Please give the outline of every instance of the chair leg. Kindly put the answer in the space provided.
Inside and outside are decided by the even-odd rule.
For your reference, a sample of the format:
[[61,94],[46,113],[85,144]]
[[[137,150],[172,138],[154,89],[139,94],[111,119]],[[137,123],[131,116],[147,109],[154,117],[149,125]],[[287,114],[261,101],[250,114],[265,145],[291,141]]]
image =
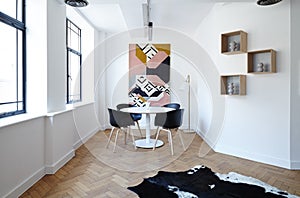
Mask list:
[[115,152],[116,145],[118,136],[120,129],[118,129],[116,133],[115,141],[114,145],[113,152]]
[[113,132],[115,128],[114,126],[111,130],[108,140],[107,145],[106,143],[106,148],[108,148],[112,135]]
[[153,150],[155,150],[156,146],[156,145],[160,131],[159,128],[159,126],[156,131],[156,136],[155,141],[153,146]]
[[127,131],[123,130],[121,130],[125,133],[124,136],[124,143],[126,146],[127,142],[127,136],[128,128]]
[[183,140],[182,135],[180,130],[177,130],[178,134],[179,134],[180,140],[182,144],[184,151],[186,151],[186,150]]
[[156,137],[157,134],[159,129],[159,126],[158,126],[154,135]]
[[137,126],[141,136],[141,139],[143,137],[140,127],[139,123],[140,122],[136,121]]
[[173,145],[172,138],[172,133],[169,129],[168,131],[168,135],[169,139],[168,137],[171,149],[171,155],[174,155]]
[[133,144],[136,151],[137,149],[137,147],[136,146],[134,137],[133,132],[132,132],[130,127],[128,127],[129,132],[129,136],[131,133]]
[[160,129],[166,131],[168,134],[168,140],[171,150],[171,155],[174,155],[173,143],[172,136],[172,131],[170,129],[166,129],[162,128],[164,129]]

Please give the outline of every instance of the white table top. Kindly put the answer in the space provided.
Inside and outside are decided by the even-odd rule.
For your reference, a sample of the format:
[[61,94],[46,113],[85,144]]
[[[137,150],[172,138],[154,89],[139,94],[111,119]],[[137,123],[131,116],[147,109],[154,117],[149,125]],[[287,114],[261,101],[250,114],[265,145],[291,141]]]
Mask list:
[[163,113],[168,112],[176,109],[172,108],[166,107],[153,106],[149,106],[151,107],[135,107],[123,108],[119,110],[125,112],[129,113],[133,113],[146,114],[150,114]]

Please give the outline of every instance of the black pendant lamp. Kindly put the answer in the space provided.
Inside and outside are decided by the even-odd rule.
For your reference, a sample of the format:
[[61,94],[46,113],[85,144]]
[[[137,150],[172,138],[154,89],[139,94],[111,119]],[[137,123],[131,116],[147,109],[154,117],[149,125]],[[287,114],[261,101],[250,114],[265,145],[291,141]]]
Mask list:
[[68,5],[75,7],[84,7],[88,5],[88,1],[86,0],[65,0],[65,3]]
[[283,0],[258,0],[257,3],[258,5],[262,6],[266,6],[275,4],[280,2]]

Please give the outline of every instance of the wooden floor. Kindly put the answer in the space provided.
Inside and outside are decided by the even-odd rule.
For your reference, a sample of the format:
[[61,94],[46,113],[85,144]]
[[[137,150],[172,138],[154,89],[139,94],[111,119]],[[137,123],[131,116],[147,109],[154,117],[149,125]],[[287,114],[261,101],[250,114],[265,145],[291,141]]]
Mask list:
[[[184,143],[188,150],[184,151],[178,137],[178,131],[174,136],[174,156],[170,156],[170,148],[168,143],[154,151],[150,149],[140,149],[134,150],[132,143],[129,139],[125,146],[122,135],[118,140],[118,146],[115,153],[112,152],[113,145],[105,149],[108,131],[104,132],[99,132],[76,151],[76,156],[58,171],[53,175],[46,175],[20,197],[26,198],[49,197],[57,198],[62,197],[106,197],[110,198],[131,197],[138,197],[133,193],[125,188],[141,183],[143,178],[155,175],[158,170],[173,171],[183,171],[200,164],[210,167],[213,171],[221,173],[235,172],[249,176],[254,177],[280,189],[296,195],[300,196],[300,171],[292,171],[235,157],[217,153],[209,149],[198,135],[193,134],[183,134]],[[161,139],[167,142],[167,138],[166,134],[162,134]],[[135,134],[137,139],[138,133]]]

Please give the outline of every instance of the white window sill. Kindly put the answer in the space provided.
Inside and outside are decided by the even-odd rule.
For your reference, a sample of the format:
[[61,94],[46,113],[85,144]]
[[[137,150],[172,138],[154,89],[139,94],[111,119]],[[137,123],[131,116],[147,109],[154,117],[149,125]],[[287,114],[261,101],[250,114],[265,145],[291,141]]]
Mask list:
[[92,101],[89,101],[91,102],[80,102],[71,104],[67,104],[66,107],[68,109],[74,109],[88,105],[94,104],[96,102]]
[[66,105],[66,109],[61,111],[46,113],[47,114],[37,113],[36,114],[30,113],[26,113],[8,117],[2,118],[0,120],[0,129],[4,127],[16,124],[27,121],[32,120],[38,118],[47,116],[48,117],[52,117],[59,114],[74,110],[74,109],[82,107],[86,105],[90,105],[94,103],[95,102],[87,102],[85,103],[77,103],[75,106],[74,104]]
[[33,114],[23,113],[25,114],[21,114],[13,116],[2,118],[0,120],[0,128],[8,126],[19,123],[26,121],[27,121],[38,118],[43,117],[46,115],[44,114]]
[[71,106],[66,106],[68,107],[64,110],[59,111],[55,112],[51,112],[46,114],[47,117],[52,117],[56,115],[68,112],[68,111],[72,111],[74,108]]

